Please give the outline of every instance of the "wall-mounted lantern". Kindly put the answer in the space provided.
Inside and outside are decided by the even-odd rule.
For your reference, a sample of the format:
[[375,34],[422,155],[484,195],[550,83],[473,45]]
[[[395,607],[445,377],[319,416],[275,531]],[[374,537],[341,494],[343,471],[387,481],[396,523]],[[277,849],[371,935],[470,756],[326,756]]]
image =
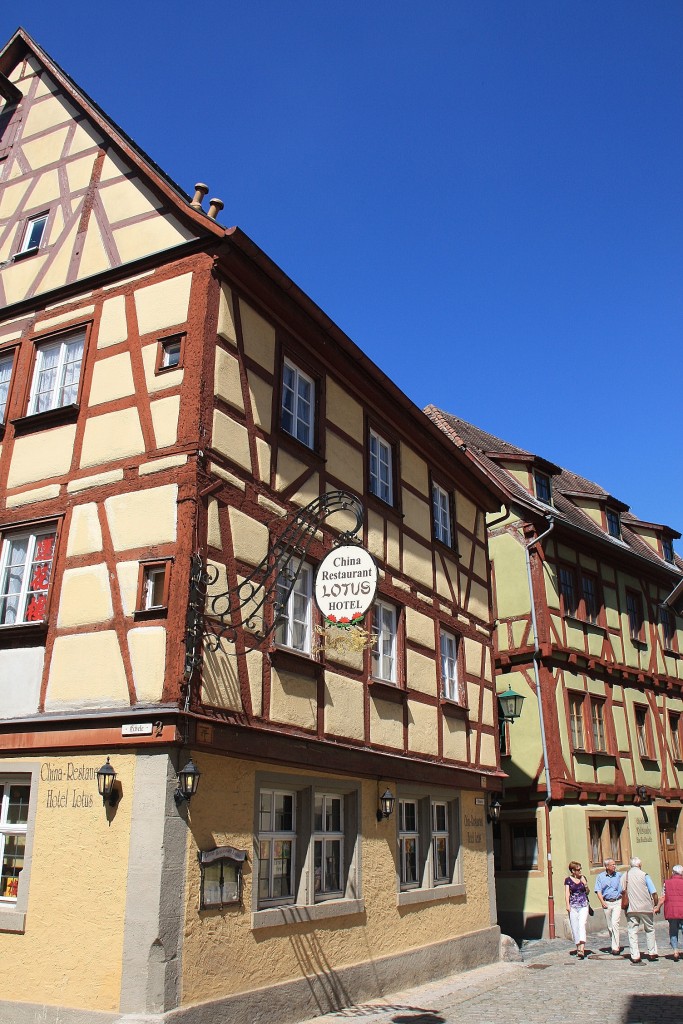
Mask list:
[[497,695],[500,707],[502,720],[511,723],[521,716],[522,708],[525,697],[509,688],[507,690]]
[[377,821],[379,822],[390,817],[393,812],[395,801],[395,797],[391,791],[387,788],[383,794],[379,797],[377,815]]
[[490,823],[495,824],[499,823],[502,806],[501,801],[497,795],[493,795],[490,801],[487,814],[487,818]]
[[247,856],[246,852],[226,845],[210,851],[198,851],[198,857],[201,873],[200,910],[220,908],[227,904],[240,903],[242,888],[242,866]]
[[196,792],[201,774],[191,759],[178,773],[178,785],[174,794],[174,798],[177,806],[179,806],[184,802],[189,802]]
[[102,798],[103,804],[107,804],[111,807],[115,807],[119,799],[119,794],[115,786],[116,777],[116,773],[110,763],[110,759],[108,755],[106,762],[96,773],[99,794]]

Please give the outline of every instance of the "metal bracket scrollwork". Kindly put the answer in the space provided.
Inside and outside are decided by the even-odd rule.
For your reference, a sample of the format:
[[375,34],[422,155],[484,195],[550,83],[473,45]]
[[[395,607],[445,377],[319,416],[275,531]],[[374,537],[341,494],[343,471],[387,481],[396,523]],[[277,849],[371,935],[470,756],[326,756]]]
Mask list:
[[[283,528],[260,563],[236,588],[211,596],[206,608],[206,592],[218,582],[219,570],[215,567],[205,567],[199,555],[193,555],[189,604],[187,618],[186,679],[200,663],[202,636],[209,650],[223,649],[224,644],[234,645],[240,628],[246,629],[253,637],[253,646],[263,646],[275,629],[299,576],[314,537],[325,520],[339,512],[352,513],[354,520],[353,527],[339,534],[339,544],[356,543],[363,524],[364,508],[359,498],[349,492],[338,490],[325,493],[294,514],[289,513],[280,519]],[[212,620],[212,628],[205,632],[203,628],[204,615]],[[273,616],[267,616],[266,611],[269,604],[273,604]]]

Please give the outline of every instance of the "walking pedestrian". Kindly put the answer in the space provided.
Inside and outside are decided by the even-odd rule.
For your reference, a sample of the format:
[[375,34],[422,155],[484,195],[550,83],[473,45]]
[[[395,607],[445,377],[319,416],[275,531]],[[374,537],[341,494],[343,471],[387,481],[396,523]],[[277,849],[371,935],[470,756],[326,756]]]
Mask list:
[[671,877],[663,884],[661,896],[655,908],[655,913],[659,913],[660,909],[664,907],[664,915],[668,922],[670,943],[673,950],[673,961],[679,961],[678,937],[680,931],[683,927],[683,866],[678,864],[673,866]]
[[632,857],[628,871],[622,877],[622,891],[627,893],[628,903],[626,915],[631,963],[635,965],[642,963],[638,937],[639,928],[641,924],[645,933],[647,952],[646,957],[651,961],[658,961],[658,956],[654,926],[654,908],[658,901],[655,887],[649,875],[643,871],[640,858]]
[[605,918],[611,941],[611,955],[619,955],[621,951],[620,940],[620,924],[622,907],[621,902],[621,882],[622,874],[616,870],[616,864],[613,859],[609,859],[604,862],[604,871],[597,876],[595,887],[595,891],[605,914]]
[[576,945],[577,958],[583,960],[585,955],[586,925],[589,908],[588,898],[589,888],[579,862],[573,861],[568,864],[569,874],[564,881],[566,908],[569,918],[573,938]]

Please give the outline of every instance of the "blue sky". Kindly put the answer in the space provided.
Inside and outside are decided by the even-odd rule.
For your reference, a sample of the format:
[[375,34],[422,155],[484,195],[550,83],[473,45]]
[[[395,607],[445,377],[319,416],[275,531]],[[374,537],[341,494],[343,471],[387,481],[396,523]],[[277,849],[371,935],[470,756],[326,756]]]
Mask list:
[[[645,519],[683,528],[680,382],[683,238],[683,5],[677,0],[453,0],[446,2],[299,0],[289,4],[261,0],[204,7],[176,2],[131,4],[51,3],[35,0],[24,12],[24,27],[127,132],[188,191],[201,179],[226,203],[221,223],[240,225],[419,405],[433,403],[598,482]],[[7,40],[17,26],[15,9],[0,12],[0,35]]]

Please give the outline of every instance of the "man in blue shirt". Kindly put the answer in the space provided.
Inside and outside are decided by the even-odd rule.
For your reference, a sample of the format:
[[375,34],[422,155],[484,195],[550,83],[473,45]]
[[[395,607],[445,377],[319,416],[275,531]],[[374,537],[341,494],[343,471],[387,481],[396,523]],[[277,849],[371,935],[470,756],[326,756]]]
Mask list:
[[605,870],[598,875],[595,884],[595,891],[604,910],[607,926],[611,940],[611,955],[619,955],[621,951],[619,932],[622,906],[621,901],[621,873],[616,870],[616,865],[614,859],[609,859],[604,862]]

